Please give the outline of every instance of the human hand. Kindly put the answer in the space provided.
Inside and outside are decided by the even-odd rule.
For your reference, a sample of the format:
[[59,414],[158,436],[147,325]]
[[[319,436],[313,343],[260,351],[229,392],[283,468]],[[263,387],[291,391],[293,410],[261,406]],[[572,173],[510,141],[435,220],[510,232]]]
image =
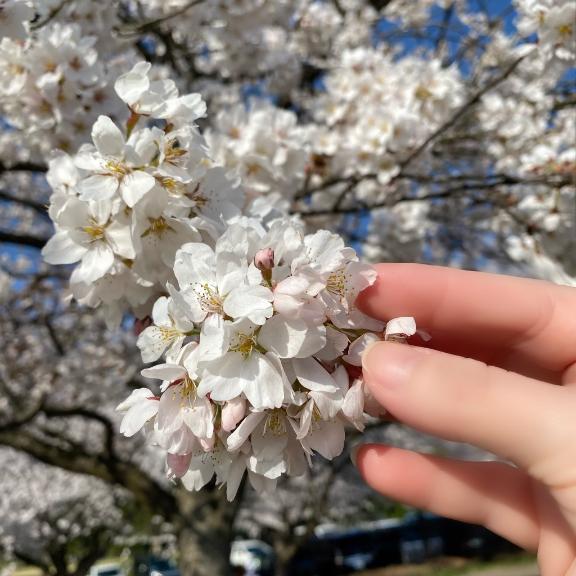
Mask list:
[[484,526],[528,550],[537,550],[542,576],[576,576],[576,290],[538,281],[421,265],[385,264],[377,266],[379,277],[376,284],[361,294],[358,304],[365,312],[379,319],[413,315],[419,327],[433,335],[426,348],[387,342],[376,343],[363,354],[364,378],[376,400],[401,422],[437,437],[476,445],[512,462],[462,462],[375,444],[364,445],[356,451],[355,461],[364,479],[376,490],[393,499],[452,518]]

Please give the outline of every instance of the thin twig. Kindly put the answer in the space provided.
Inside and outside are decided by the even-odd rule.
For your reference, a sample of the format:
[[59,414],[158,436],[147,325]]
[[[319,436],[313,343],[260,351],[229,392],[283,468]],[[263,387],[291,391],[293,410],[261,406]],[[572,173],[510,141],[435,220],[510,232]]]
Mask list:
[[117,29],[117,33],[122,36],[127,35],[139,34],[153,29],[163,23],[182,15],[192,8],[204,2],[206,0],[191,0],[185,5],[171,13],[131,27],[119,28]]
[[494,88],[510,76],[520,63],[525,59],[526,54],[518,58],[499,75],[494,78],[472,96],[448,121],[443,124],[436,130],[419,146],[403,160],[399,163],[400,167],[400,173],[416,158],[435,140],[458,122],[469,110],[471,108],[480,101],[485,94]]
[[31,209],[35,211],[42,216],[47,217],[47,209],[46,205],[37,202],[32,200],[18,197],[12,195],[5,191],[0,189],[0,200],[3,200],[16,203]]
[[55,18],[56,18],[61,11],[66,5],[71,3],[74,0],[62,0],[59,4],[54,7],[46,16],[44,19],[32,22],[30,26],[31,30],[38,30],[46,25]]

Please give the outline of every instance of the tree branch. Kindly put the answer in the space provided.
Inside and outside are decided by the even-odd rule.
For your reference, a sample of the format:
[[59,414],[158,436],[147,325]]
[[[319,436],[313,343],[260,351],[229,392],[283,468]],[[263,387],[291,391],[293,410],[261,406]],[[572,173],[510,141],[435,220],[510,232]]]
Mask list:
[[4,242],[9,243],[22,245],[40,249],[44,247],[48,240],[47,239],[25,234],[20,234],[12,232],[6,231],[0,231],[0,242]]
[[520,63],[525,59],[526,54],[518,58],[501,73],[474,94],[448,121],[443,124],[427,138],[412,152],[403,160],[399,163],[400,169],[400,174],[402,174],[403,170],[427,148],[433,142],[440,136],[453,126],[476,104],[481,100],[483,96],[510,76]]
[[19,162],[12,164],[7,165],[0,160],[0,174],[6,172],[26,171],[44,173],[48,170],[47,166],[43,164],[39,164],[32,162]]
[[36,202],[32,200],[18,197],[14,196],[9,193],[5,191],[0,189],[0,200],[3,200],[16,203],[33,210],[44,217],[48,217],[47,211],[47,207],[43,204]]
[[147,21],[133,26],[117,29],[118,34],[123,35],[121,36],[128,35],[138,34],[152,30],[161,24],[184,14],[191,8],[204,2],[206,0],[191,0],[180,8],[171,13],[158,18]]

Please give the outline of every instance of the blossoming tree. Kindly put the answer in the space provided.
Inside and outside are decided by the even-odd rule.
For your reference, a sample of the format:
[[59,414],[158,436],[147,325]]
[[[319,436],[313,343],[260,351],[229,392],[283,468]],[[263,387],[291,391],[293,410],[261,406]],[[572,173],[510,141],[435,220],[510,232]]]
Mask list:
[[[385,324],[365,316],[354,304],[358,293],[375,281],[375,272],[363,260],[415,260],[518,271],[572,284],[576,272],[574,222],[575,129],[573,76],[576,7],[568,0],[518,0],[493,11],[485,2],[377,0],[249,0],[135,1],[5,0],[0,2],[1,242],[42,250],[44,265],[36,254],[5,248],[1,285],[7,330],[31,339],[26,330],[41,330],[48,340],[36,343],[36,354],[48,345],[62,360],[49,376],[10,369],[28,363],[10,337],[6,342],[5,423],[0,429],[0,442],[57,466],[120,485],[173,522],[180,539],[180,563],[185,574],[224,574],[232,525],[246,481],[259,493],[274,492],[285,477],[302,477],[317,457],[332,460],[344,453],[347,430],[362,431],[370,414],[377,415],[364,389],[360,370],[362,350],[376,339],[428,338],[410,318],[391,319]],[[133,322],[147,383],[132,377],[140,365],[125,330]],[[112,405],[124,414],[118,430],[131,441],[116,438]],[[113,338],[98,328],[103,317],[110,328],[123,327]],[[29,394],[22,394],[22,373],[36,381]],[[93,378],[108,369],[105,387]],[[77,358],[90,358],[93,374]]]

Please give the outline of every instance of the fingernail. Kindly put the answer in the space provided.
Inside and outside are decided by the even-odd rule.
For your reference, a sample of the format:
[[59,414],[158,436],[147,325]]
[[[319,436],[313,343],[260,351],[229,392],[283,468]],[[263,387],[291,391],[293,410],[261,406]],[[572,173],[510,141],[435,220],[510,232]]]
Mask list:
[[363,367],[369,386],[378,385],[384,388],[393,389],[403,386],[410,378],[416,366],[423,358],[425,350],[405,344],[386,342],[378,342],[366,349],[362,357]]
[[359,450],[362,446],[362,444],[358,444],[354,446],[353,446],[350,451],[350,458],[355,467],[357,467],[357,455]]

